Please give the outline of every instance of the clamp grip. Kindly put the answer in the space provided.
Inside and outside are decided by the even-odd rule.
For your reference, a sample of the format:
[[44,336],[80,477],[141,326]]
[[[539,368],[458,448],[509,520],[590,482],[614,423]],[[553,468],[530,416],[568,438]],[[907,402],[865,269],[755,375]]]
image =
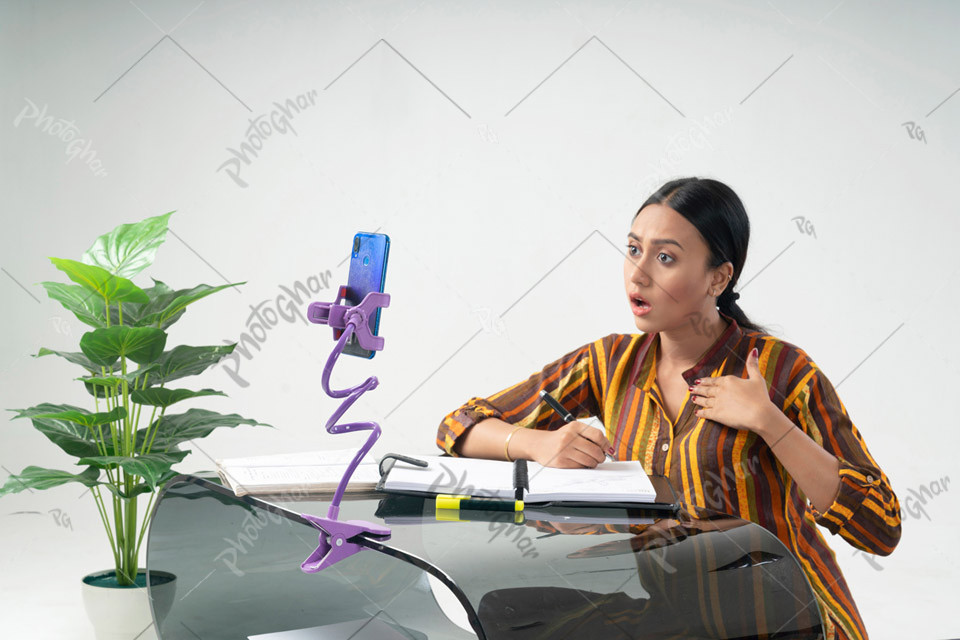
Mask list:
[[368,319],[374,316],[378,308],[390,306],[390,294],[378,292],[369,292],[358,305],[341,304],[347,297],[348,287],[341,285],[339,289],[337,301],[333,303],[327,302],[311,302],[307,310],[307,317],[310,322],[317,324],[326,324],[334,329],[334,339],[338,339],[349,324],[354,324],[354,332],[361,347],[368,350],[379,351],[383,349],[384,339],[371,333]]
[[300,514],[320,531],[318,547],[301,563],[301,570],[306,573],[316,573],[363,550],[365,547],[351,541],[361,535],[372,536],[379,540],[388,540],[391,535],[391,530],[387,527],[363,521],[350,520],[344,521],[305,514]]

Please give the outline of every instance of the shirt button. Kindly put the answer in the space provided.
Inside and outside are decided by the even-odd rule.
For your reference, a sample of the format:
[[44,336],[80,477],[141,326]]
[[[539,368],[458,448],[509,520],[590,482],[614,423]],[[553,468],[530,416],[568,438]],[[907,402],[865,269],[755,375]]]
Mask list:
[[867,478],[868,483],[873,483],[874,481],[874,479],[872,475],[868,475]]
[[664,452],[668,451],[669,447],[669,444],[665,442],[664,442],[661,447],[662,451]]

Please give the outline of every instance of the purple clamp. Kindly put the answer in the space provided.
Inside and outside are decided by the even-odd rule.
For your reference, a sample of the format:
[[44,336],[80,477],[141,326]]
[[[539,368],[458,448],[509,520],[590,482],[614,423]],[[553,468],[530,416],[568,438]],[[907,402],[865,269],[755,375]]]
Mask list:
[[301,570],[306,573],[316,573],[366,548],[350,540],[359,537],[367,537],[374,536],[381,540],[386,540],[390,538],[391,532],[390,528],[363,521],[342,521],[305,514],[300,514],[316,528],[320,530],[319,545],[301,565]]
[[350,478],[363,458],[379,437],[381,430],[376,422],[356,422],[339,424],[335,423],[364,392],[377,386],[379,380],[373,375],[359,385],[344,390],[332,390],[329,385],[329,379],[336,360],[350,336],[355,334],[360,346],[366,349],[380,351],[384,345],[384,339],[371,334],[368,320],[378,307],[389,307],[389,293],[369,292],[360,304],[355,306],[340,304],[346,297],[347,287],[341,285],[336,303],[312,302],[308,308],[307,316],[311,323],[330,325],[334,330],[334,337],[338,340],[328,359],[323,371],[322,384],[327,396],[345,399],[326,423],[325,428],[331,434],[368,430],[372,432],[347,467],[334,495],[325,518],[308,514],[300,515],[320,531],[318,546],[301,565],[301,570],[306,573],[318,572],[367,548],[353,541],[362,538],[388,540],[392,530],[384,526],[359,520],[337,521],[341,500]]

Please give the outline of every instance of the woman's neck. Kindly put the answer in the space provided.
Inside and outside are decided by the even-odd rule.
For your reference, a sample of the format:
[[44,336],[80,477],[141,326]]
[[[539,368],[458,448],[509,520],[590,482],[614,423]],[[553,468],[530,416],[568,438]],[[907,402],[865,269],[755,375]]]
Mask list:
[[683,371],[695,365],[730,325],[728,321],[723,318],[714,310],[713,317],[707,321],[699,324],[690,323],[674,328],[659,331],[658,363],[671,370]]

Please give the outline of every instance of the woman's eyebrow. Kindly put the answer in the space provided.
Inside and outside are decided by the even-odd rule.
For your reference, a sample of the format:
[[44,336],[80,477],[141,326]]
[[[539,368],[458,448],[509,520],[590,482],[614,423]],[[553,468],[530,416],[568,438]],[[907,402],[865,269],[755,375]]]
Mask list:
[[[654,244],[662,245],[663,244],[671,244],[675,245],[683,250],[682,245],[678,242],[672,239],[664,239],[660,238],[658,239],[653,239],[651,242]],[[632,232],[628,232],[628,237],[632,238],[638,241],[638,242],[642,242],[642,238],[639,237]]]

